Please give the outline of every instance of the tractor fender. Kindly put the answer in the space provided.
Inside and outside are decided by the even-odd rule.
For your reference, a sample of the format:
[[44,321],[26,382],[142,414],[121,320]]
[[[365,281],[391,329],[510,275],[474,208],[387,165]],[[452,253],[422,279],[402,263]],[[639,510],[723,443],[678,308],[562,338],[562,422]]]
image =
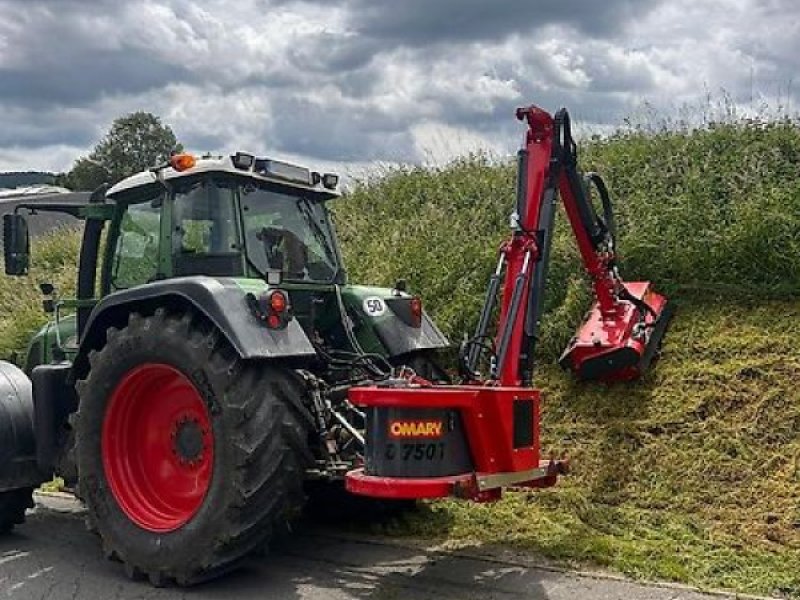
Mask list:
[[374,337],[382,350],[375,350],[393,357],[426,350],[434,350],[448,348],[450,344],[447,338],[436,325],[427,313],[423,310],[421,321],[416,328],[411,322],[410,303],[412,295],[395,290],[370,286],[349,285],[342,289],[343,297],[348,313],[360,331],[364,331],[368,337]]
[[152,313],[159,307],[175,310],[193,309],[207,318],[226,338],[242,359],[259,358],[307,357],[316,355],[314,348],[296,319],[292,319],[284,329],[273,330],[268,328],[253,315],[246,301],[246,292],[233,279],[202,276],[188,276],[157,281],[126,290],[117,291],[103,298],[92,310],[80,339],[80,347],[75,360],[76,374],[80,377],[88,368],[88,353],[105,345],[106,332],[109,327],[121,328],[126,326],[130,312]]
[[21,488],[37,486],[46,479],[37,468],[36,457],[36,447],[34,429],[34,411],[31,382],[24,372],[13,364],[5,361],[0,361],[0,492]]
[[440,349],[449,347],[449,341],[427,314],[423,312],[421,325],[417,328],[412,327],[399,318],[392,318],[377,322],[372,325],[375,334],[391,356],[404,355],[415,351]]

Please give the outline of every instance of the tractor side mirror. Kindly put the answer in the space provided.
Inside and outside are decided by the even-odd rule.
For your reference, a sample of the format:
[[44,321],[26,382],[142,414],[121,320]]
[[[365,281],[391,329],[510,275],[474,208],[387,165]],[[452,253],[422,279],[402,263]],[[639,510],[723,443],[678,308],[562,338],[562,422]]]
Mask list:
[[14,213],[3,215],[3,236],[5,271],[7,275],[19,276],[27,274],[29,265],[30,243],[27,221],[22,215]]

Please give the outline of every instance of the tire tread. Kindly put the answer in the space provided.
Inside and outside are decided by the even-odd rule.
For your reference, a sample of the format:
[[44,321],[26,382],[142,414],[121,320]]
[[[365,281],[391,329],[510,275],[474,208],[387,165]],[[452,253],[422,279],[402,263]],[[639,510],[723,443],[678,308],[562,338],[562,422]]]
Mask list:
[[[294,372],[282,365],[241,360],[218,331],[192,313],[169,314],[159,307],[150,317],[132,312],[125,327],[108,333],[106,346],[90,354],[91,368],[86,378],[75,385],[81,397],[81,413],[86,412],[85,402],[100,401],[91,391],[99,385],[97,369],[109,361],[117,360],[121,349],[135,344],[137,338],[148,336],[155,345],[161,336],[178,336],[185,341],[185,348],[193,364],[203,369],[222,405],[221,421],[228,439],[216,439],[214,443],[230,445],[233,465],[230,472],[222,475],[229,480],[230,492],[225,495],[227,506],[219,507],[224,517],[209,539],[202,542],[207,550],[179,564],[153,566],[132,562],[123,542],[113,543],[105,530],[109,525],[93,512],[92,502],[88,501],[89,517],[110,549],[124,562],[126,573],[146,578],[157,587],[168,581],[188,585],[209,579],[228,571],[250,552],[266,543],[275,526],[285,521],[289,512],[299,509],[303,498],[301,474],[311,456],[307,444],[310,414],[304,405],[302,396],[305,388]],[[86,431],[78,434],[79,446]]]

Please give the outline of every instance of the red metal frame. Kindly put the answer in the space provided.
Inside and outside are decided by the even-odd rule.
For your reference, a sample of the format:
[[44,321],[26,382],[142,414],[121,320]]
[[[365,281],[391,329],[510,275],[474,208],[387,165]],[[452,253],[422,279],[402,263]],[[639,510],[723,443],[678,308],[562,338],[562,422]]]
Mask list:
[[[526,174],[526,196],[518,217],[519,229],[500,249],[506,260],[506,275],[503,288],[498,331],[502,331],[511,316],[511,302],[518,275],[525,278],[525,284],[522,288],[520,306],[527,306],[531,288],[529,284],[533,262],[539,260],[540,254],[535,232],[540,230],[540,207],[549,176],[549,169],[553,148],[553,121],[551,115],[536,107],[529,107],[527,114],[529,126],[525,139],[525,143],[528,156]],[[520,354],[523,347],[524,328],[525,318],[518,315],[511,324],[512,330],[509,346],[511,352],[499,367],[498,378],[502,385],[518,386],[523,383],[519,367]],[[526,256],[529,263],[526,268]]]
[[[537,220],[545,197],[544,184],[551,176],[551,168],[557,168],[556,184],[576,241],[585,269],[592,282],[595,300],[588,317],[561,358],[561,365],[570,369],[580,378],[610,381],[623,381],[637,378],[649,363],[657,345],[670,314],[665,297],[655,292],[649,282],[623,282],[616,269],[613,248],[601,248],[592,240],[581,215],[581,210],[594,212],[582,190],[577,198],[574,182],[578,175],[566,111],[561,111],[558,117],[564,120],[556,125],[552,116],[534,105],[517,111],[517,117],[528,122],[524,146],[528,155],[526,178],[525,214],[520,220],[520,231],[515,233],[514,239],[519,241],[504,248],[508,258],[509,274],[506,278],[500,322],[501,331],[507,317],[512,297],[511,291],[512,275],[520,272],[520,256],[527,245],[536,244],[535,234],[543,227]],[[500,379],[505,385],[524,383],[520,371],[520,356],[524,349],[520,341],[525,318],[513,322],[514,332],[509,355],[501,366]],[[542,294],[544,290],[527,287],[528,293]]]
[[[411,387],[386,388],[375,386],[353,388],[349,394],[349,400],[359,407],[452,408],[459,410],[475,471],[446,477],[424,478],[395,478],[370,476],[361,469],[348,473],[346,481],[347,489],[354,493],[376,497],[402,499],[456,496],[477,501],[489,501],[499,498],[500,485],[492,485],[495,480],[504,481],[513,480],[512,485],[522,487],[541,487],[554,484],[557,474],[566,469],[563,461],[540,461],[539,448],[540,392],[531,388],[474,385],[452,386],[418,385]],[[513,404],[514,400],[530,400],[533,405],[532,433],[533,445],[519,448],[513,448]],[[513,474],[537,471],[528,479],[514,479]]]

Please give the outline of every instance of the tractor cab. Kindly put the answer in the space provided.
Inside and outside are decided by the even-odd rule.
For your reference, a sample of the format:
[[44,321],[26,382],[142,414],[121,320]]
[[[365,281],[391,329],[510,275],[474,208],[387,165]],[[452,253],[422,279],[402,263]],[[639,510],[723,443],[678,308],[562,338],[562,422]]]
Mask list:
[[[118,207],[109,230],[103,288],[106,293],[172,277],[203,275],[220,277],[259,278],[275,281],[314,284],[343,283],[344,273],[325,202],[339,195],[331,188],[311,184],[324,176],[296,167],[279,171],[283,177],[274,177],[267,164],[276,165],[275,161],[253,161],[254,166],[264,163],[259,171],[235,167],[242,161],[210,158],[198,160],[192,168],[181,171],[172,169],[164,175],[146,179],[140,174],[125,180],[110,189],[107,196]],[[325,175],[329,186],[336,185],[332,175]]]

